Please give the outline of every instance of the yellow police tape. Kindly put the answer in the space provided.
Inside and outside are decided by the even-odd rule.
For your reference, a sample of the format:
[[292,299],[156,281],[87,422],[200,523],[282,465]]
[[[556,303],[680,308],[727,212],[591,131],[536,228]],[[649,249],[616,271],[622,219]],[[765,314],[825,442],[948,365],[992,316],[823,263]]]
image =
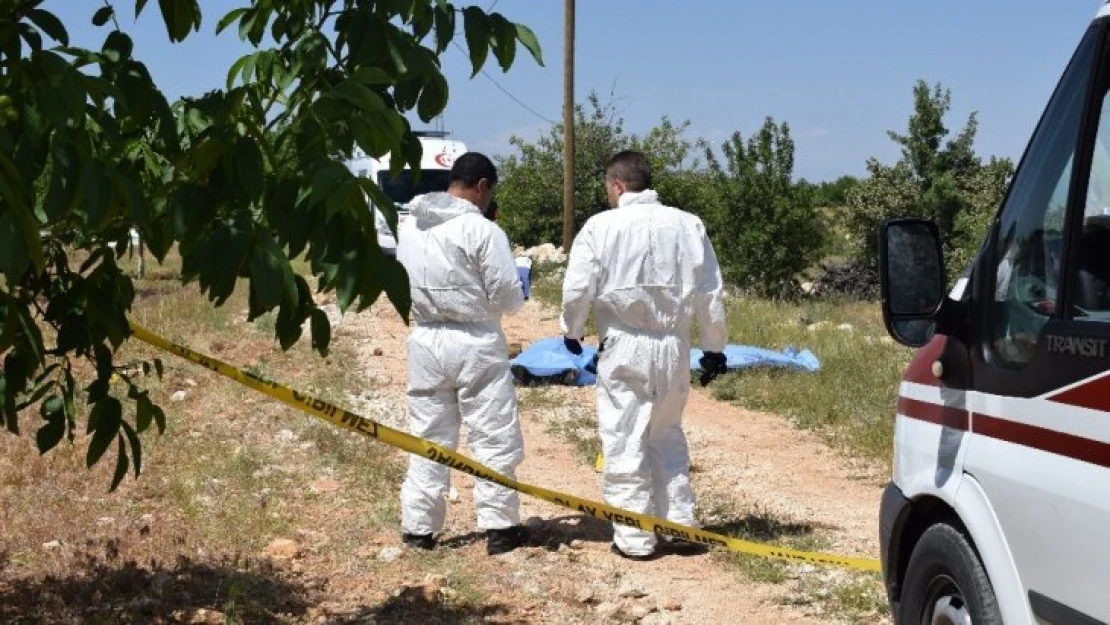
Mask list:
[[454,451],[339,408],[331,404],[254,375],[165,339],[132,322],[130,326],[134,337],[159,349],[172,353],[298,409],[335,425],[379,440],[387,444],[474,476],[551,503],[575,510],[601,520],[630,526],[704,545],[724,547],[735,552],[790,561],[837,566],[866,571],[881,571],[880,563],[876,560],[802,551],[747,541],[679,524],[663,519],[627,511],[601,503],[516,481]]

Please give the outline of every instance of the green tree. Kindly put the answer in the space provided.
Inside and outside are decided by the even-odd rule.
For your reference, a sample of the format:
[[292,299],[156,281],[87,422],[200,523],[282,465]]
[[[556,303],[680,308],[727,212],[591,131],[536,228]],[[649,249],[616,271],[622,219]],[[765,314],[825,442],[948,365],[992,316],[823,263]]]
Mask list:
[[[692,159],[698,143],[685,138],[690,122],[676,124],[665,117],[642,137],[627,133],[614,102],[603,102],[596,92],[590,92],[584,105],[576,105],[575,124],[575,226],[579,229],[590,216],[609,208],[604,183],[605,165],[614,154],[627,148],[644,151],[652,163],[655,187],[664,202],[688,209],[694,197],[703,191],[699,187],[705,181],[696,175],[697,161]],[[516,136],[510,141],[519,153],[501,159],[499,166],[501,181],[498,186],[498,203],[502,207],[500,221],[513,243],[530,246],[559,240],[562,230],[563,130],[562,124],[554,126],[533,145]]]
[[786,297],[796,293],[796,276],[814,262],[823,247],[827,229],[820,212],[816,210],[812,193],[803,186],[793,183],[794,145],[787,123],[778,124],[769,117],[757,133],[745,140],[738,131],[721,146],[723,162],[709,149],[706,153],[714,184],[713,189],[720,199],[703,217],[713,240],[726,280],[761,296]]
[[[164,415],[113,357],[130,333],[127,317],[135,289],[115,261],[129,246],[129,228],[137,227],[153,254],[161,260],[175,243],[183,259],[183,281],[195,281],[216,307],[225,302],[241,279],[249,284],[250,319],[277,309],[276,337],[284,349],[295,343],[308,323],[313,347],[324,354],[331,338],[327,317],[315,307],[308,281],[291,269],[290,258],[305,256],[321,291],[335,291],[341,308],[370,306],[383,291],[406,319],[409,306],[407,277],[401,267],[378,250],[367,195],[395,221],[392,205],[372,180],[354,178],[342,164],[356,144],[375,158],[390,153],[393,169],[419,165],[421,148],[404,114],[411,112],[427,122],[444,110],[449,90],[439,62],[461,24],[475,75],[492,58],[505,71],[513,64],[520,43],[541,63],[539,44],[530,29],[472,5],[461,9],[440,0],[248,0],[218,21],[217,32],[233,27],[255,50],[229,65],[226,88],[169,103],[134,51],[131,38],[116,27],[114,6],[90,7],[92,23],[106,31],[100,50],[71,47],[65,26],[37,0],[3,1],[0,13],[0,356],[0,418],[10,431],[19,433],[21,412],[38,404],[41,418],[36,440],[43,453],[76,433],[78,399],[90,404],[88,464],[93,465],[114,445],[118,451],[114,488],[131,467],[140,472],[141,433],[154,423],[163,428]],[[179,43],[202,26],[199,0],[158,0],[169,40]],[[74,378],[73,363],[80,358],[95,364],[96,379],[82,392]],[[108,385],[114,372],[122,377],[134,418],[124,416],[124,402]],[[136,16],[147,6],[147,0],[136,0]]]
[[1007,180],[1014,167],[1008,159],[993,159],[985,166],[974,151],[974,141],[978,126],[976,113],[972,113],[961,131],[952,138],[944,120],[951,107],[951,93],[938,84],[931,89],[923,80],[914,85],[914,110],[909,119],[906,134],[888,133],[891,138],[902,147],[902,158],[891,167],[871,158],[866,165],[870,177],[847,193],[849,209],[846,218],[857,259],[871,268],[876,265],[878,245],[877,229],[882,220],[892,217],[921,217],[937,222],[945,243],[949,268],[954,273],[959,273],[976,249],[987,223],[1001,201]]
[[[498,202],[501,209],[501,223],[514,244],[529,246],[560,240],[562,228],[563,153],[563,124],[556,124],[533,145],[514,135],[510,142],[520,153],[499,160]],[[630,147],[632,139],[624,130],[622,120],[613,102],[603,103],[596,92],[590,92],[585,105],[575,105],[575,223],[578,228],[592,215],[607,208],[607,198],[602,178],[606,162],[614,153]]]
[[846,205],[849,193],[861,182],[858,178],[850,175],[844,175],[833,181],[826,181],[813,185],[814,201],[817,206],[828,208],[839,208]]

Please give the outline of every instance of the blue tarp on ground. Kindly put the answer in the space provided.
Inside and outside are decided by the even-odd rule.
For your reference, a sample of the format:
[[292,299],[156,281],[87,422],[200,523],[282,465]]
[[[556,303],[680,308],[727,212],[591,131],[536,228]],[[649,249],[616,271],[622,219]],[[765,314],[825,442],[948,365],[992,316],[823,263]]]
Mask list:
[[[816,356],[808,348],[800,351],[789,345],[782,352],[756,347],[733,344],[728,344],[724,351],[727,360],[726,365],[731,370],[763,366],[774,366],[803,371],[812,372],[819,371],[821,366]],[[691,370],[701,370],[699,361],[702,356],[702,350],[692,348],[690,360]]]
[[[519,380],[523,371],[537,378],[567,382],[573,378],[572,385],[581,386],[596,384],[596,376],[585,369],[597,352],[597,348],[583,343],[583,355],[576,356],[567,351],[560,336],[536,340],[511,361]],[[789,346],[780,352],[751,346],[731,344],[725,348],[728,369],[733,370],[764,366],[781,367],[798,371],[815,372],[820,370],[820,362],[809,349],[798,350]],[[701,370],[698,361],[702,355],[701,349],[692,349],[691,354],[690,370]]]
[[597,348],[583,343],[583,354],[576,356],[567,350],[561,336],[536,340],[512,360],[512,366],[521,367],[536,378],[550,378],[561,377],[572,371],[576,374],[572,385],[579,386],[596,384],[596,376],[584,369],[597,353]]

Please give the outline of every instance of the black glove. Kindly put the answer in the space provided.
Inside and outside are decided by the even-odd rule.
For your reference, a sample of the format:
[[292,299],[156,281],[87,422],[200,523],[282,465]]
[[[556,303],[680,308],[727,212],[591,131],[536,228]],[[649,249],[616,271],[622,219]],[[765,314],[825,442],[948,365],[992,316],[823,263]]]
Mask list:
[[699,380],[702,387],[707,385],[715,378],[721,374],[727,373],[727,358],[722,352],[703,352],[703,356],[698,360],[703,372]]
[[569,352],[577,356],[583,354],[583,349],[581,345],[580,339],[575,339],[564,336],[564,346]]
[[598,350],[593,357],[590,362],[586,365],[585,370],[592,374],[597,375],[597,368],[599,361],[600,354],[604,351],[605,345],[605,341],[601,340]]

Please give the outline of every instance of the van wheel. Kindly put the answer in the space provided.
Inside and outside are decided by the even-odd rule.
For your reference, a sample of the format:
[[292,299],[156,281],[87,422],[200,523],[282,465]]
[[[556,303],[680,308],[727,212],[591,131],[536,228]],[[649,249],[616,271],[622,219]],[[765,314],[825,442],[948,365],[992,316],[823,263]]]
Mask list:
[[929,528],[916,544],[909,562],[903,586],[899,624],[904,625],[1001,625],[1003,621],[990,581],[977,555],[961,532],[947,524],[938,524]]

